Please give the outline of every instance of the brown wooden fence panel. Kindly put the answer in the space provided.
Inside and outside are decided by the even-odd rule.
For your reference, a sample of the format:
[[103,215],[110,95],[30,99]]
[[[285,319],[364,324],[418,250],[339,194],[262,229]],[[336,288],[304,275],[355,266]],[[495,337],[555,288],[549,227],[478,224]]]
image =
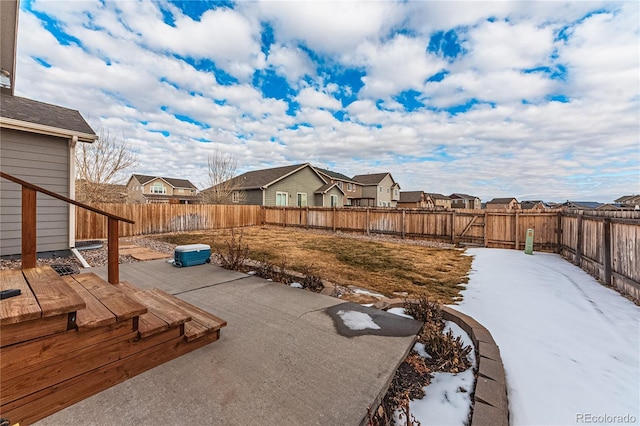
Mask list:
[[[555,251],[608,285],[612,285],[640,301],[640,212],[628,211],[576,211],[568,212],[555,210],[535,211],[458,210],[386,209],[379,208],[269,207],[233,205],[109,204],[100,204],[95,207],[107,212],[134,220],[135,225],[120,223],[119,235],[126,236],[248,226],[263,224],[395,235],[402,237],[414,237],[497,248],[523,249],[528,229],[534,229],[534,251]],[[107,235],[107,220],[85,209],[76,209],[76,239],[104,239]]]
[[[120,223],[119,231],[121,236],[128,236],[224,228],[256,225],[260,224],[261,211],[260,206],[191,205],[169,204],[99,204],[95,207],[111,213],[134,220],[135,224]],[[107,235],[107,220],[85,209],[76,209],[76,239],[80,240],[91,239],[104,239]]]

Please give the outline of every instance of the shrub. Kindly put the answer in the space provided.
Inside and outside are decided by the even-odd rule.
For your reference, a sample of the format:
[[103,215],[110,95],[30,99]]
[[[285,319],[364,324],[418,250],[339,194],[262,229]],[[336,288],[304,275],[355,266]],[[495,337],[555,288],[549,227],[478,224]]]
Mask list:
[[238,236],[233,228],[231,231],[231,239],[226,241],[224,248],[216,251],[216,256],[221,264],[222,267],[233,270],[240,270],[243,266],[248,257],[249,251],[249,246],[242,242],[243,236],[242,230]]
[[324,288],[321,277],[312,272],[312,266],[303,265],[302,270],[303,278],[301,284],[304,288],[310,290],[314,292],[321,292]]

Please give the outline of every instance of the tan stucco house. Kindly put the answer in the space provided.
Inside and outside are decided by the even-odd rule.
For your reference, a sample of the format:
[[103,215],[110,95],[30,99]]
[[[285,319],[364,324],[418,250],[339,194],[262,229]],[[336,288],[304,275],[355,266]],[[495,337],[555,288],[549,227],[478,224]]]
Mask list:
[[389,172],[383,173],[356,175],[351,179],[363,186],[360,202],[362,206],[381,207],[397,207],[397,204],[400,199],[400,186],[393,178]]
[[135,174],[129,178],[126,187],[128,203],[145,204],[195,204],[199,202],[198,192],[197,187],[188,180],[182,179],[164,177]]
[[486,209],[491,210],[520,210],[522,209],[520,204],[516,198],[510,197],[512,198],[495,198],[490,201],[486,203]]
[[340,173],[313,166],[314,168],[323,178],[323,179],[329,183],[336,183],[340,189],[344,192],[343,203],[344,206],[359,206],[360,201],[362,198],[362,193],[363,185]]

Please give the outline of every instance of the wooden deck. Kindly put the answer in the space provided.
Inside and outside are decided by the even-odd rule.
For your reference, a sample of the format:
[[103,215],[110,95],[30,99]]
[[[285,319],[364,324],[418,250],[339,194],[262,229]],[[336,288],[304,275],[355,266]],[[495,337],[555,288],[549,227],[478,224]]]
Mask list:
[[158,289],[140,290],[126,281],[113,286],[92,273],[60,277],[51,267],[38,267],[24,270],[0,270],[0,289],[19,288],[22,295],[0,301],[0,417],[12,424],[27,425],[149,369],[217,340],[226,321]]

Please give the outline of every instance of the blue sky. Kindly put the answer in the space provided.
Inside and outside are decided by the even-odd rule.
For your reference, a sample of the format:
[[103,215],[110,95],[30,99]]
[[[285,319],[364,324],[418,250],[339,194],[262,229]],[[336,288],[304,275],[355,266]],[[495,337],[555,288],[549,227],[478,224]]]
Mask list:
[[207,185],[207,155],[217,150],[237,157],[239,171],[307,162],[348,175],[389,171],[404,190],[474,194],[484,199],[510,196],[525,199],[610,201],[622,195],[640,192],[640,2],[620,2],[262,1],[62,1],[21,0],[17,52],[16,95],[78,109],[97,132],[101,128],[125,138],[139,155],[140,163],[132,172],[189,179],[201,188]]

